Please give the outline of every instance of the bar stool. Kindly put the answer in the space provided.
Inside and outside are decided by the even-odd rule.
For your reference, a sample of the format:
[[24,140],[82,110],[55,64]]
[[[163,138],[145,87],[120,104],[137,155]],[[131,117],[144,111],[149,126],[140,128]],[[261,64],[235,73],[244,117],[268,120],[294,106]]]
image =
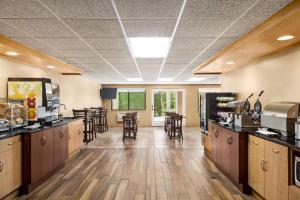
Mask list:
[[171,115],[170,117],[171,121],[170,119],[170,125],[168,127],[168,134],[170,139],[174,139],[172,138],[178,139],[182,139],[183,141],[182,124],[183,116],[181,115]]
[[108,131],[108,126],[107,115],[108,109],[106,108],[102,108],[100,114],[100,123],[101,131],[104,132]]
[[137,119],[138,115],[138,112],[129,112],[131,113],[126,113],[125,116],[132,117],[134,118],[134,133],[137,133],[138,129],[138,123]]
[[94,129],[94,121],[92,117],[91,116],[92,114],[90,113],[92,112],[87,109],[73,109],[73,112],[74,118],[83,118],[84,128],[84,137],[83,141],[87,144],[93,139]]
[[94,111],[94,122],[95,130],[96,134],[97,132],[101,133],[103,132],[101,126],[101,113],[102,107],[91,107],[90,109]]
[[[133,116],[124,116],[122,117],[123,123],[123,142],[126,139],[132,139],[136,140],[136,128],[135,130],[136,122],[136,118]],[[133,135],[130,134],[133,133]]]

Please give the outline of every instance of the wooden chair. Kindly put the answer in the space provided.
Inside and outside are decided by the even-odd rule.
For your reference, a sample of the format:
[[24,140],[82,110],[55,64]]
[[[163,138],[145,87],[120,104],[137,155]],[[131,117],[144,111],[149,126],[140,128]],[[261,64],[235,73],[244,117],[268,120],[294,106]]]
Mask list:
[[170,117],[170,123],[168,127],[168,134],[170,139],[176,138],[174,139],[179,139],[179,138],[183,140],[182,124],[183,116],[181,115],[173,115],[171,116]]
[[176,115],[176,113],[174,112],[165,112],[165,116],[164,127],[164,131],[167,132],[167,127],[169,123],[170,125],[170,116],[172,115]]
[[90,109],[94,111],[94,119],[95,123],[94,121],[95,126],[94,124],[95,128],[95,132],[103,133],[102,127],[101,124],[102,120],[101,119],[101,115],[102,107],[91,107]]
[[108,131],[108,124],[107,117],[108,109],[106,108],[102,108],[100,114],[100,121],[101,131],[104,132]]
[[[132,139],[136,140],[137,129],[136,128],[136,117],[132,116],[124,116],[122,117],[123,123],[123,142],[126,139]],[[130,134],[132,133],[133,135]]]

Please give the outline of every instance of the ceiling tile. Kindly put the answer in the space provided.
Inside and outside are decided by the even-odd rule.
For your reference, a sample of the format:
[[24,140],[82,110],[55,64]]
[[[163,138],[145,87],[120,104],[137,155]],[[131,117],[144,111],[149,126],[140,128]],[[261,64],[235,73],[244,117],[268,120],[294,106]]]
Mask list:
[[78,19],[115,19],[116,17],[111,3],[110,0],[76,0],[42,0],[43,4],[44,3],[61,18]]
[[129,51],[127,50],[97,50],[100,54],[106,58],[130,58],[130,56],[131,56]]
[[134,62],[132,58],[130,57],[128,58],[106,58],[108,61],[109,62],[113,64],[116,63],[116,64],[119,63],[130,64],[134,64]]
[[50,46],[56,49],[89,49],[89,47],[82,41],[78,38],[37,38],[37,39]]
[[176,49],[196,49],[201,50],[208,46],[215,38],[211,38],[208,37],[204,38],[175,38],[173,42],[171,48]]
[[168,55],[168,58],[194,58],[199,52],[197,51],[188,49],[182,50],[171,49]]
[[64,21],[76,32],[82,37],[123,37],[123,33],[122,32],[118,21],[116,20],[83,20],[65,19]]
[[0,18],[56,18],[45,8],[44,8],[42,4],[40,4],[38,0],[1,0],[0,3]]
[[50,49],[52,48],[47,45],[41,42],[40,42],[34,38],[28,37],[19,37],[17,38],[10,38],[12,39],[20,43],[21,43],[26,46],[34,49]]
[[119,13],[121,18],[126,19],[124,18],[139,19],[177,19],[183,2],[183,0],[165,0],[161,1],[145,0],[128,0],[124,1],[120,0],[116,0],[115,2]]
[[260,20],[258,19],[242,19],[244,20],[240,20],[237,22],[228,30],[221,36],[226,37],[240,37],[242,36],[251,30],[258,24],[260,23]]
[[182,18],[184,19],[188,18],[193,19],[233,19],[237,18],[251,6],[255,1],[256,0],[228,0],[224,1],[216,0],[188,0],[184,10]]
[[181,20],[180,24],[179,24],[177,32],[175,36],[178,37],[217,37],[234,21],[232,20]]
[[[208,58],[219,52],[219,50],[209,49],[208,49],[202,53],[199,57],[198,59],[201,59]],[[198,53],[200,53],[199,51]]]
[[167,58],[165,63],[175,63],[175,64],[179,63],[177,64],[182,63],[184,64],[189,62],[192,60],[189,58],[185,58],[181,57],[171,58],[169,57]]
[[41,52],[53,57],[55,57],[59,59],[62,57],[67,57],[65,56],[60,52],[55,50],[48,49],[44,49],[42,50],[38,50]]
[[21,31],[35,37],[50,37],[48,36],[55,37],[74,37],[74,35],[66,26],[56,19],[5,19],[6,22],[14,26]]
[[176,20],[122,20],[126,33],[128,37],[171,37],[174,29],[175,28]]
[[91,50],[86,50],[70,49],[62,49],[64,50],[60,50],[60,52],[67,57],[74,57],[72,58],[81,57],[98,57],[98,55],[94,52]]
[[91,64],[104,63],[104,62],[101,58],[95,57],[91,58],[87,57],[70,57],[70,59],[73,59],[81,63],[86,64]]
[[153,63],[149,64],[151,63],[139,63],[138,65],[142,72],[143,71],[147,69],[148,70],[153,70],[157,71],[157,74],[161,66],[161,64],[157,64]]
[[217,40],[209,47],[210,49],[221,50],[233,43],[233,42],[239,38],[236,37],[222,37]]
[[126,42],[127,41],[123,38],[82,38],[86,41],[95,49],[126,49],[128,48]]
[[180,70],[184,68],[185,66],[185,64],[165,64],[163,70],[176,70],[180,69]]
[[28,37],[28,36],[12,27],[1,21],[0,22],[0,34],[5,36],[8,37]]

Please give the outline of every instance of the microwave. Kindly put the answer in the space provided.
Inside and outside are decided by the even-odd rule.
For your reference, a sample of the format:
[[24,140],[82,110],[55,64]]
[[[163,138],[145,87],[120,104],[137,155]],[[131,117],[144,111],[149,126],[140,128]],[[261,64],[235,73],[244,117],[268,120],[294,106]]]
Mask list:
[[299,188],[300,186],[300,157],[297,157],[296,155],[295,160],[295,183]]

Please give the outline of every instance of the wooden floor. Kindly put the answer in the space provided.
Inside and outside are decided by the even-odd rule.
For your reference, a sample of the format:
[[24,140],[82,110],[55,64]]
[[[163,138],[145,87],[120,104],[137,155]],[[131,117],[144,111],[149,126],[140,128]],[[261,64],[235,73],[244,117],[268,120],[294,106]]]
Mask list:
[[215,167],[203,154],[203,149],[200,141],[200,130],[197,128],[188,128],[184,129],[184,142],[176,140],[169,140],[162,128],[140,128],[138,134],[137,140],[122,142],[122,132],[120,128],[112,128],[107,133],[99,135],[96,141],[84,147],[77,156],[69,160],[65,168],[61,170],[50,179],[29,195],[20,197],[16,199],[38,199],[42,200],[49,199],[70,199],[74,200],[95,199],[102,199],[106,200],[111,199],[124,199],[128,200],[135,199],[195,199],[199,200],[214,199],[231,199],[235,200],[240,199],[254,199],[253,197],[242,195]]

